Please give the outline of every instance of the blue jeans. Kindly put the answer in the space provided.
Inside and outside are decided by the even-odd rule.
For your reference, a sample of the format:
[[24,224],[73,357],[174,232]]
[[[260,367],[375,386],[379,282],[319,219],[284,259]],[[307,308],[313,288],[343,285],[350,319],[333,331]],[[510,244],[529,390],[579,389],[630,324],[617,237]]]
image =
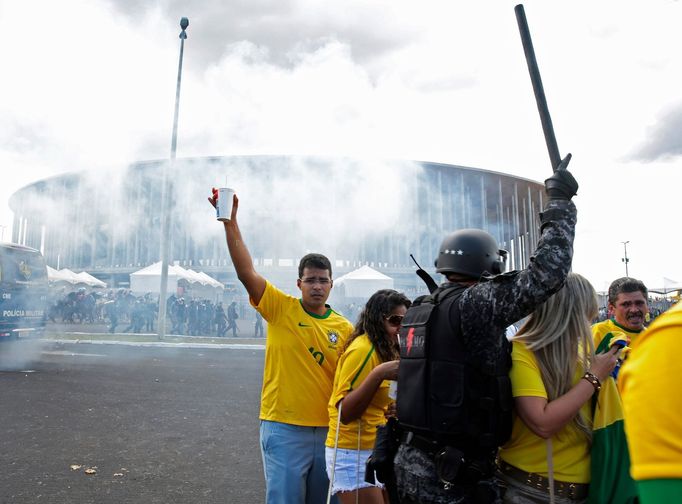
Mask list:
[[[328,427],[307,427],[263,420],[260,424],[260,439],[266,485],[266,504],[318,504],[326,502],[329,482],[326,472],[325,453],[325,444]],[[336,497],[332,497],[332,502],[337,503]]]

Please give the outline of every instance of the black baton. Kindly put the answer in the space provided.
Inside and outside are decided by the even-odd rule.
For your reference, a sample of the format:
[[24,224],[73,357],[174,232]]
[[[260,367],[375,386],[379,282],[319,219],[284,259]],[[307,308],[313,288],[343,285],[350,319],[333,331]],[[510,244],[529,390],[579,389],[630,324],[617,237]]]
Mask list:
[[529,72],[541,121],[550,160],[553,170],[556,170],[561,162],[561,158],[555,136],[552,122],[548,108],[543,86],[528,26],[523,5],[521,4],[515,6],[515,12],[526,59]]

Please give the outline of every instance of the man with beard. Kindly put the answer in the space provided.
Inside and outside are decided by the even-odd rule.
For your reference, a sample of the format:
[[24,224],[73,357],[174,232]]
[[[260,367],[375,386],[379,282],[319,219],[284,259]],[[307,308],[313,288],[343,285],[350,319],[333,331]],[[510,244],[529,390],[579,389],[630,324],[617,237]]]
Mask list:
[[634,341],[643,329],[648,311],[648,290],[642,281],[628,277],[622,277],[612,282],[608,291],[608,308],[613,318],[592,325],[595,347],[599,353],[601,341],[606,340],[604,344],[608,345],[610,339],[614,336],[621,336],[617,333],[624,333],[630,342]]

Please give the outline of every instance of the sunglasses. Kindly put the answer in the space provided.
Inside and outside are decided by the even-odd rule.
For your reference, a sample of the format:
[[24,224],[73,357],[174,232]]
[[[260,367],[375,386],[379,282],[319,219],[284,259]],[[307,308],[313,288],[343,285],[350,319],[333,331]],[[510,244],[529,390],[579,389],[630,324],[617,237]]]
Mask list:
[[405,316],[395,314],[394,315],[386,316],[385,319],[390,325],[395,326],[400,326],[404,317]]

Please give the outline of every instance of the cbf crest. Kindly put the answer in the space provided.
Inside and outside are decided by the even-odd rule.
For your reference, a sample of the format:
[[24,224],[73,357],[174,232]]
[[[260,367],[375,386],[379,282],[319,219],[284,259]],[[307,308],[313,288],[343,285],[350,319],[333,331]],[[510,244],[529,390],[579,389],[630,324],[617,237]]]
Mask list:
[[332,345],[336,345],[340,338],[340,337],[339,333],[333,330],[329,330],[331,331],[328,331],[327,336],[329,341]]

